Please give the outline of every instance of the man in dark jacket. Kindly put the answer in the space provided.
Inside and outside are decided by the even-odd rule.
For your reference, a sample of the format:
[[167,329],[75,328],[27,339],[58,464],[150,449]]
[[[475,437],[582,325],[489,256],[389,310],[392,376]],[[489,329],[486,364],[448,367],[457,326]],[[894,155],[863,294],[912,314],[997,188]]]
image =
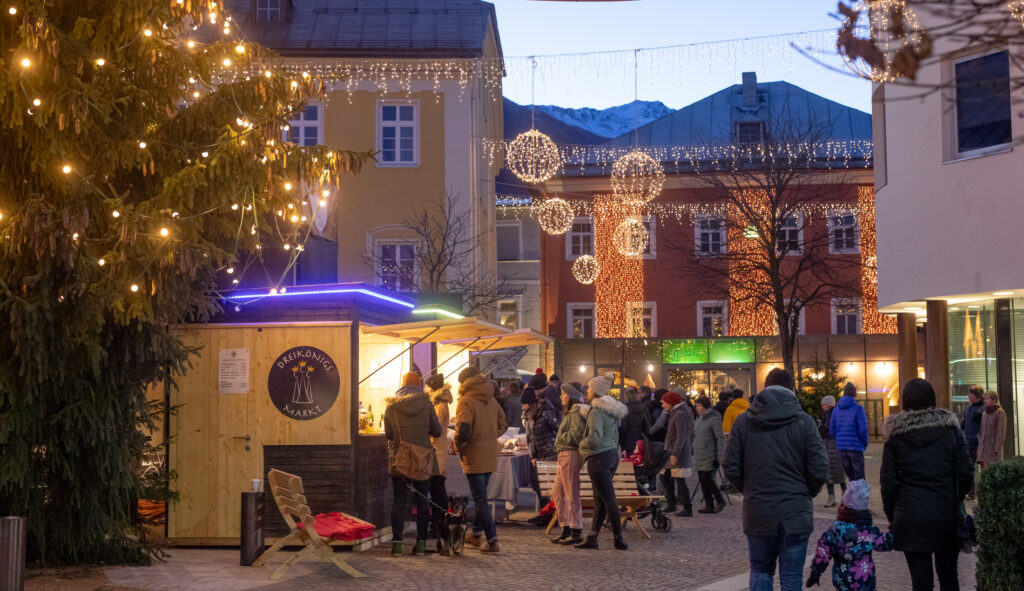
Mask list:
[[972,385],[968,392],[969,405],[965,410],[963,419],[961,423],[961,427],[965,435],[968,451],[972,460],[972,464],[977,462],[977,454],[984,404],[983,400],[984,390],[980,385]]
[[864,409],[856,400],[857,390],[853,383],[848,382],[845,386],[843,395],[833,412],[830,420],[829,431],[834,438],[847,477],[851,481],[865,478],[864,453],[868,445],[868,434],[866,416]]
[[717,403],[715,404],[714,409],[723,417],[733,398],[733,389],[727,389],[720,392]]
[[629,414],[623,419],[619,429],[620,447],[628,454],[633,454],[637,441],[642,440],[652,425],[652,421],[646,405],[651,396],[650,392],[642,389],[633,393],[633,399],[625,401]]
[[799,591],[803,586],[802,575],[809,536],[813,528],[813,501],[828,477],[828,458],[814,420],[804,412],[795,394],[792,374],[776,368],[766,378],[765,387],[747,411],[736,418],[728,442],[724,467],[728,479],[743,496],[743,529],[747,537],[750,562],[750,589],[771,589],[777,561],[782,591]]

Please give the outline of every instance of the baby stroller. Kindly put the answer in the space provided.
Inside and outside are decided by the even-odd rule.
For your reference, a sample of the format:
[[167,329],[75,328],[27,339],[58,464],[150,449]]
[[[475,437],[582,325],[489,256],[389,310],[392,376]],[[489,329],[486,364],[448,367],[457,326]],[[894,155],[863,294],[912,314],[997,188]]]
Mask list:
[[[637,449],[629,459],[634,465],[634,472],[637,482],[639,494],[646,496],[654,496],[654,489],[658,476],[664,469],[670,455],[664,448],[663,442],[652,442],[645,437],[642,441],[637,441]],[[671,530],[672,522],[662,507],[662,503],[659,499],[654,501],[644,509],[638,512],[638,517],[643,518],[650,514],[652,527],[657,531],[665,533]]]

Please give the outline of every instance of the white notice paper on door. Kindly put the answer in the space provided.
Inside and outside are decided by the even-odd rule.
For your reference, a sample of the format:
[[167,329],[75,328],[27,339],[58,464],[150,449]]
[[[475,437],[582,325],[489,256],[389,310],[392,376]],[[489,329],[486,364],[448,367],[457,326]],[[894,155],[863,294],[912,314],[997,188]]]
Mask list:
[[220,394],[245,394],[249,392],[249,349],[219,349],[219,362],[218,381]]

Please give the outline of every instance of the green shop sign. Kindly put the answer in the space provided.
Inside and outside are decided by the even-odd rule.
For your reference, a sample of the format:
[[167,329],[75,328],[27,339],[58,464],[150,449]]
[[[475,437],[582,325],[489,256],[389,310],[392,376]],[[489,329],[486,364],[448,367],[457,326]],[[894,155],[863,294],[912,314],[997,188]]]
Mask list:
[[704,339],[666,339],[662,341],[663,362],[667,364],[701,364],[708,363],[708,340]]
[[755,339],[751,338],[730,338],[726,339],[709,339],[709,353],[708,357],[711,363],[754,363],[755,359]]

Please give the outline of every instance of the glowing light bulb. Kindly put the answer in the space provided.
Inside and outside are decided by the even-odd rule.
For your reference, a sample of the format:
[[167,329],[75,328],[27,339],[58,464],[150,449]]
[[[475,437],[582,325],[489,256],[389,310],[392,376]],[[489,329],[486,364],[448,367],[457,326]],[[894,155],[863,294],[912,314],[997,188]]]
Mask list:
[[209,154],[207,151],[203,151],[201,154],[202,157],[205,158],[209,156]]
[[272,288],[270,291],[270,295],[275,295],[279,292],[278,291],[276,288]]
[[193,77],[189,77],[188,81],[190,82],[188,83],[194,84],[196,81],[197,80]]
[[286,191],[290,191],[292,188],[292,184],[290,183],[285,183],[284,188]]
[[234,273],[234,269],[233,267],[229,267],[226,271],[228,274],[232,274]]
[[131,284],[130,288],[131,292],[135,293],[139,291],[139,286],[136,284]]
[[230,58],[224,58],[223,63],[224,66],[226,67],[230,67],[232,62]]
[[12,15],[12,16],[17,14],[17,8],[13,6],[11,6],[8,10],[9,14]]
[[291,247],[290,244],[285,244],[284,246],[284,250],[287,251],[289,251]]
[[20,63],[20,64],[23,68],[27,68],[31,66],[32,62],[29,58],[23,58]]
[[73,241],[77,241],[79,237],[79,235],[77,232],[72,234],[72,239]]
[[143,32],[144,36],[149,37],[151,37],[153,33],[151,29],[145,29]]
[[192,93],[194,98],[198,98],[200,96],[200,92],[196,91]]
[[103,58],[98,58],[95,60],[95,64],[100,67],[104,66],[106,62],[107,61]]
[[144,149],[147,147],[147,143],[144,141],[140,141],[139,143],[139,147],[140,149]]
[[319,206],[321,207],[325,207],[326,205],[326,200],[322,199],[319,202]]
[[330,194],[328,190],[323,190],[321,194],[322,196],[322,197],[326,198],[329,197]]
[[37,107],[41,105],[41,99],[37,98],[33,100],[33,105]]
[[180,216],[179,212],[176,211],[172,213],[172,218],[177,218]]
[[235,50],[235,51],[240,54],[241,54],[245,53],[245,49],[244,45],[240,44],[236,45]]
[[264,72],[264,76],[267,78],[269,78],[272,76],[272,72],[269,70],[268,70]]
[[303,215],[302,217],[301,215],[300,221],[305,222],[307,221],[307,216]]
[[[298,82],[294,80],[292,80],[290,86],[291,84],[291,88],[295,89],[298,85]],[[25,66],[24,61],[28,61],[24,59],[23,64]]]
[[191,40],[189,40],[186,45],[190,49],[195,47],[195,42]]
[[288,209],[293,209],[294,207],[294,205],[290,203],[286,205]]
[[98,265],[100,266],[104,266],[106,262],[104,258],[100,258],[98,261]]
[[294,223],[299,221],[299,217],[297,215],[293,215],[290,217],[290,221]]
[[287,289],[286,287],[282,287],[281,289],[280,287],[280,293],[283,294],[287,293]]
[[165,227],[161,228],[159,232],[161,236],[166,237],[169,235],[169,230]]
[[69,174],[72,170],[72,167],[69,165],[64,165],[62,168],[62,172],[65,174]]
[[237,211],[238,209],[238,204],[232,204],[231,208],[233,211]]
[[[237,285],[239,281],[237,280],[239,279],[233,279],[231,283]],[[236,306],[236,311],[238,311],[238,309]]]
[[111,217],[117,218],[120,216],[120,212],[118,210],[114,210],[111,215],[113,216]]

